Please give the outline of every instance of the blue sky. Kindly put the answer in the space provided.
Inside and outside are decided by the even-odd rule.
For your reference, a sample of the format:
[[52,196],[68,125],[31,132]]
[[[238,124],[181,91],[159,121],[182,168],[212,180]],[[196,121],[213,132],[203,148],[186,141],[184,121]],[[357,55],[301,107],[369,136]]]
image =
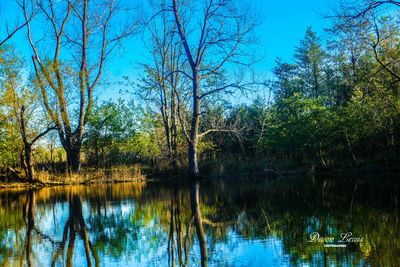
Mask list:
[[[318,33],[320,37],[324,37],[324,28],[328,27],[330,23],[329,19],[324,19],[321,14],[329,12],[329,8],[333,3],[326,0],[318,0],[300,1],[293,0],[287,1],[253,0],[253,6],[260,7],[260,13],[264,21],[256,30],[259,41],[258,47],[264,56],[263,60],[257,65],[257,69],[269,72],[273,68],[276,57],[280,57],[285,61],[289,61],[293,55],[296,47],[304,36],[307,27],[312,25],[312,29]],[[118,76],[132,73],[132,69],[136,68],[135,64],[137,59],[145,57],[146,53],[141,42],[140,38],[130,40],[125,43],[125,49],[128,55],[118,59],[119,63],[112,66],[112,74]]]
[[[295,1],[297,0],[283,1],[253,0],[253,6],[259,8],[259,12],[264,22],[255,30],[259,40],[259,54],[265,55],[262,61],[255,66],[256,70],[270,77],[273,66],[276,57],[280,57],[285,61],[289,61],[292,57],[296,47],[304,36],[306,28],[310,25],[323,40],[324,34],[323,29],[329,27],[330,21],[323,18],[321,14],[329,12],[329,7],[336,5],[332,0],[309,0]],[[107,63],[104,77],[114,81],[118,81],[124,76],[128,76],[131,80],[135,80],[138,76],[139,67],[138,62],[145,60],[146,53],[140,37],[136,37],[125,42],[123,51]],[[16,36],[10,43],[17,45],[17,46],[27,59],[31,57],[31,51],[26,40],[26,32],[25,30]],[[0,0],[0,12],[8,12],[5,17],[3,13],[1,17],[12,20],[15,16],[15,12],[9,12],[13,6],[13,0]],[[98,91],[103,99],[112,98],[116,97],[117,93],[106,88],[103,88]]]
[[[296,47],[304,37],[306,29],[309,25],[323,40],[325,35],[324,28],[329,27],[330,21],[324,18],[322,14],[329,13],[330,9],[335,3],[328,0],[317,0],[301,1],[291,0],[287,1],[253,0],[253,6],[259,7],[263,22],[255,31],[259,41],[258,47],[264,56],[262,60],[255,66],[256,70],[263,73],[267,77],[271,77],[271,70],[274,66],[275,58],[280,57],[285,61],[290,61],[294,53]],[[117,59],[118,64],[111,64],[110,75],[117,79],[122,76],[137,77],[138,68],[136,59],[140,59],[146,56],[146,52],[143,48],[140,38],[128,41],[125,47],[128,56]]]
[[312,29],[318,33],[321,38],[325,35],[323,29],[328,27],[330,23],[329,19],[324,19],[321,14],[328,13],[329,8],[332,4],[325,0],[321,0],[297,1],[293,0],[289,1],[268,1],[257,0],[256,3],[260,4],[265,21],[257,30],[260,40],[260,44],[266,52],[266,56],[260,67],[269,70],[273,67],[275,58],[280,57],[285,61],[290,60],[294,53],[295,48],[304,37],[307,26],[312,26]]

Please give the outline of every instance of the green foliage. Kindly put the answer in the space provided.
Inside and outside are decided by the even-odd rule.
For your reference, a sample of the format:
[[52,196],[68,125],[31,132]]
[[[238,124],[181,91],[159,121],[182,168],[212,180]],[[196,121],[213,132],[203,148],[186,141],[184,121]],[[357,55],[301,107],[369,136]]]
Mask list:
[[325,73],[323,72],[323,68],[325,61],[326,54],[322,49],[320,38],[312,31],[311,27],[308,27],[305,35],[304,39],[300,41],[300,46],[296,48],[296,51],[294,57],[296,61],[296,66],[297,74],[301,88],[303,93],[308,95],[311,97],[316,98],[325,93],[325,88],[322,87],[322,81],[325,77]]
[[23,63],[22,59],[17,56],[16,49],[9,46],[5,45],[0,48],[0,165],[4,165],[15,166],[19,161],[19,155],[22,145],[19,133],[19,129],[15,115],[16,110],[24,100],[28,98],[26,94],[19,97],[17,92],[20,82],[20,70]]
[[83,145],[86,152],[87,160],[87,164],[99,167],[111,167],[112,164],[123,164],[130,163],[140,158],[156,158],[159,154],[159,148],[155,139],[154,124],[154,118],[149,114],[144,113],[141,109],[137,108],[132,101],[126,104],[121,98],[117,103],[110,101],[106,102],[94,107],[92,114],[88,121]]
[[[334,21],[334,26],[342,30],[324,42],[311,28],[307,29],[290,62],[284,62],[278,58],[273,72],[275,77],[267,86],[273,93],[267,99],[257,99],[251,104],[244,104],[233,107],[226,98],[227,92],[208,96],[203,99],[199,127],[200,138],[197,150],[203,162],[220,156],[249,160],[256,159],[262,162],[269,159],[285,163],[331,167],[342,167],[369,164],[392,166],[398,162],[400,147],[400,106],[399,93],[400,69],[397,63],[400,58],[400,30],[396,18],[382,17],[356,26],[344,24],[341,20]],[[87,164],[91,166],[109,168],[113,165],[130,164],[136,161],[174,163],[187,157],[187,141],[183,130],[190,128],[190,105],[186,104],[190,99],[189,88],[183,78],[174,88],[163,80],[168,73],[160,73],[146,65],[145,76],[137,86],[146,110],[121,99],[115,102],[108,101],[95,105],[86,122],[83,145]],[[33,89],[39,85],[25,77],[24,63],[15,48],[8,46],[1,46],[0,54],[0,164],[16,166],[19,162],[21,149],[18,121],[18,113],[22,105],[28,106],[28,114],[32,114],[28,121],[29,136],[34,136],[48,122],[34,109],[41,94]],[[221,88],[230,83],[229,78],[222,72],[204,79],[201,89],[203,93]],[[71,101],[77,82],[67,63],[63,61],[59,66],[65,75],[65,87],[71,92],[66,95],[66,102]],[[41,143],[36,152],[42,158],[53,158],[53,154],[57,149],[54,140]],[[51,108],[58,105],[59,99],[54,92],[48,96]],[[51,70],[52,62],[46,60],[45,65],[52,78],[57,79]],[[55,117],[61,119],[62,114],[54,109]],[[46,154],[46,147],[51,143],[50,156]]]
[[[373,33],[364,33],[370,28],[357,31],[353,28],[339,34],[334,41],[330,41],[327,52],[323,50],[320,39],[308,27],[305,38],[295,52],[293,63],[284,63],[279,58],[273,71],[276,79],[271,83],[275,93],[273,105],[268,106],[260,102],[236,107],[230,112],[228,120],[237,124],[239,129],[243,129],[239,140],[229,138],[216,147],[226,154],[247,154],[250,158],[259,157],[280,162],[291,162],[298,165],[313,165],[327,167],[343,167],[364,165],[392,166],[398,164],[398,153],[400,146],[400,101],[398,95],[399,83],[392,73],[384,70],[379,60],[384,62],[398,58],[399,31],[390,19],[384,18],[379,21],[381,40],[378,47],[378,57],[374,56],[371,46],[365,45],[365,38],[374,39]],[[396,66],[391,66],[391,71],[400,73]]]
[[19,56],[19,52],[15,47],[9,46],[2,46],[0,49],[0,165],[16,166],[19,165],[22,153],[22,146],[21,111],[23,106],[25,110],[24,115],[27,138],[30,141],[50,125],[42,112],[39,102],[39,95],[35,88],[31,82],[25,65],[25,61]]

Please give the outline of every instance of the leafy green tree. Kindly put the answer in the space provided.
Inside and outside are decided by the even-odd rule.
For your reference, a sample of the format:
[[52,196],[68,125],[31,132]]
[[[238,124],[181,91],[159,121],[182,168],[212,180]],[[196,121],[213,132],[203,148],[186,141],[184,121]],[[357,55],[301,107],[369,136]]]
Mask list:
[[7,87],[8,83],[9,83],[8,79],[10,75],[10,64],[12,64],[11,60],[12,48],[9,46],[4,45],[0,47],[0,164],[7,166],[15,166],[21,161],[19,156],[22,148],[22,145],[17,125],[15,122],[15,118],[12,113],[10,109],[10,92]]
[[279,57],[275,61],[275,67],[272,69],[276,79],[273,84],[274,94],[276,101],[287,98],[291,97],[295,93],[301,91],[299,81],[295,76],[297,68],[295,64],[285,63]]
[[87,125],[87,130],[84,136],[84,147],[88,158],[89,164],[93,162],[96,168],[108,166],[113,162],[112,153],[117,154],[122,150],[125,143],[134,136],[137,131],[137,127],[134,121],[136,114],[134,103],[125,104],[123,100],[119,99],[117,103],[109,101],[94,107],[92,115],[89,118]]
[[161,150],[164,144],[165,137],[161,131],[160,119],[151,112],[147,112],[139,108],[132,101],[125,103],[121,98],[117,102],[107,101],[95,106],[87,124],[87,130],[84,136],[84,146],[88,164],[93,165],[97,168],[104,167],[110,167],[114,164],[129,164],[139,160],[158,159],[161,155]]
[[322,49],[320,38],[313,32],[311,27],[308,27],[306,31],[304,39],[300,41],[300,46],[297,47],[295,52],[294,57],[296,61],[297,69],[297,73],[301,83],[302,89],[302,93],[309,95],[314,98],[318,98],[320,95],[324,95],[323,83],[325,79],[323,69],[325,57],[325,53]]
[[21,165],[25,169],[28,180],[34,180],[35,176],[33,162],[33,147],[36,141],[55,128],[46,125],[46,120],[42,118],[41,123],[38,123],[38,118],[41,114],[40,106],[38,106],[38,94],[30,84],[24,83],[21,77],[23,72],[23,60],[17,56],[17,49],[10,47],[5,47],[8,49],[2,55],[2,59],[0,63],[1,73],[1,97],[4,102],[1,109],[6,112],[8,119],[11,120],[8,131],[13,129],[18,131],[22,145],[20,154],[21,158]]

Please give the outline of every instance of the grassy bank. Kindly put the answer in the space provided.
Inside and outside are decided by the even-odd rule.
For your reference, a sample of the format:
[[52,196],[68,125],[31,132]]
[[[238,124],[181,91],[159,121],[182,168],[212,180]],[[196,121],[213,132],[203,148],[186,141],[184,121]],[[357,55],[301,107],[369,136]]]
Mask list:
[[18,171],[18,176],[15,174],[0,177],[0,188],[7,188],[26,187],[33,188],[46,186],[65,185],[81,184],[104,183],[115,183],[122,182],[141,181],[146,179],[146,177],[142,172],[140,166],[136,165],[130,167],[124,166],[120,166],[109,169],[101,169],[97,170],[92,168],[84,168],[79,174],[67,173],[54,173],[42,170],[36,172],[36,180],[32,182],[24,178],[24,172]]
[[[339,167],[328,167],[324,168],[310,164],[301,164],[289,161],[284,161],[280,162],[262,159],[240,159],[224,157],[225,158],[201,160],[200,167],[202,176],[212,178],[224,177],[231,179],[264,178],[273,178],[289,176],[299,176],[306,175],[323,176],[348,175],[356,175],[362,173],[369,173],[395,171],[399,170],[399,166],[386,165],[367,163],[355,166]],[[0,188],[21,188],[25,187],[34,188],[47,186],[104,183],[111,183],[130,182],[148,180],[164,180],[168,179],[177,180],[184,180],[188,178],[188,171],[183,164],[179,164],[179,168],[175,170],[168,164],[162,162],[149,165],[116,166],[108,169],[99,169],[84,167],[79,174],[71,174],[52,172],[41,170],[36,172],[36,180],[32,182],[24,178],[24,173],[17,170],[18,175],[14,174],[8,177],[0,177]]]

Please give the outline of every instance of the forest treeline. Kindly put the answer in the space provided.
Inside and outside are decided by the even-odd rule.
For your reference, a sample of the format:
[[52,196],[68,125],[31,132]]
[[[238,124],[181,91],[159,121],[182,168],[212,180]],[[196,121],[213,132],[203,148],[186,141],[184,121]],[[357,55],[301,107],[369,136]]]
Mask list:
[[[25,20],[15,25],[15,31],[26,31],[32,55],[32,60],[22,58],[18,45],[12,42],[14,31],[7,31],[6,37],[0,35],[0,124],[0,165],[23,168],[29,178],[34,179],[35,168],[54,170],[61,165],[66,165],[65,171],[79,172],[82,160],[84,166],[97,169],[142,163],[162,169],[185,170],[198,176],[201,169],[231,161],[229,168],[235,168],[238,162],[260,162],[264,169],[282,165],[333,168],[356,166],[391,167],[399,163],[400,147],[399,87],[400,75],[400,26],[397,10],[384,8],[396,6],[399,2],[374,1],[354,2],[348,5],[343,4],[330,18],[331,26],[322,37],[308,27],[291,60],[276,59],[272,78],[261,77],[247,71],[258,61],[253,57],[252,49],[256,42],[254,35],[259,19],[252,8],[244,8],[234,1],[196,1],[188,5],[176,0],[152,2],[149,14],[141,14],[136,8],[122,9],[112,1],[90,2],[86,0],[60,2],[32,0],[17,2]],[[121,94],[119,100],[98,101],[93,93],[102,79],[103,70],[123,40],[138,34],[144,34],[150,60],[141,62],[141,77],[133,82],[129,76],[120,82],[130,89],[128,93]],[[242,104],[235,100],[242,94],[253,96],[251,103]],[[116,15],[133,18],[122,25]],[[109,85],[108,90],[118,91],[118,85]],[[49,30],[43,31],[45,23]]]

